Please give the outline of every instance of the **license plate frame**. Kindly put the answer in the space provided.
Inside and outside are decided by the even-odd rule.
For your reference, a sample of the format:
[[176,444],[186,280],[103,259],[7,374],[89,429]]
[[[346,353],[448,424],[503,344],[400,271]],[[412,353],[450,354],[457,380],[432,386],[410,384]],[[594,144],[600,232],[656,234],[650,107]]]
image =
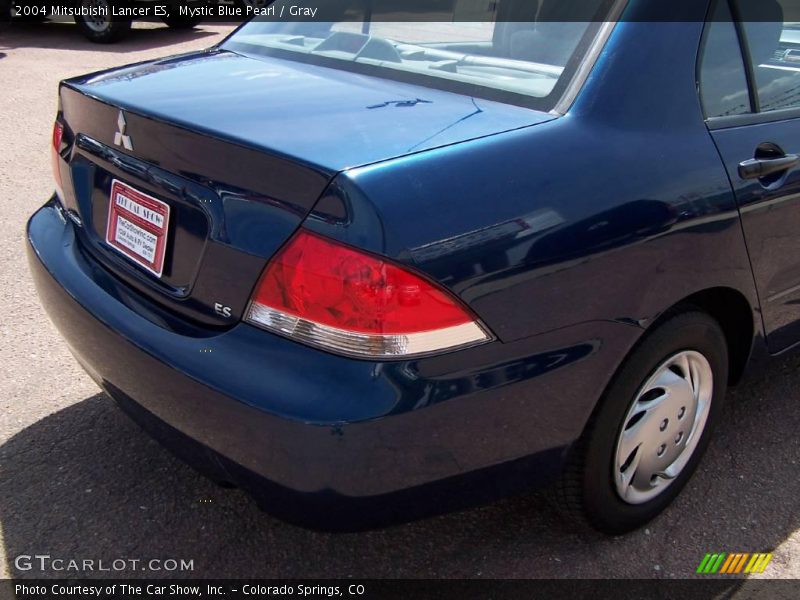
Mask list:
[[170,217],[170,205],[119,180],[114,178],[111,184],[105,241],[113,249],[158,278],[162,277],[164,267]]

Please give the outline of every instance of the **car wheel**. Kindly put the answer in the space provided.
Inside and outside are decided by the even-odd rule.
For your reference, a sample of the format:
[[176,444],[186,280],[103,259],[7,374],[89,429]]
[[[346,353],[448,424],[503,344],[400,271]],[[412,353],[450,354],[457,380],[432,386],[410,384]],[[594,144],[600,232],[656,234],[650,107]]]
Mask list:
[[104,8],[105,10],[100,12],[96,15],[75,15],[75,21],[85,36],[94,43],[113,43],[125,36],[131,27],[132,21],[128,19],[120,19],[111,16],[111,6],[108,0],[82,0],[78,6],[89,8]]
[[708,444],[714,425],[720,417],[727,384],[728,360],[726,339],[718,323],[705,313],[693,310],[670,317],[646,337],[627,359],[611,383],[583,435],[573,448],[557,490],[559,506],[570,520],[587,524],[605,533],[620,534],[639,528],[663,511],[678,494],[694,472]]
[[[198,25],[202,20],[202,16],[197,16],[181,15],[173,15],[166,17],[161,17],[161,20],[169,27],[175,29],[191,29]],[[178,10],[176,6],[174,10]]]

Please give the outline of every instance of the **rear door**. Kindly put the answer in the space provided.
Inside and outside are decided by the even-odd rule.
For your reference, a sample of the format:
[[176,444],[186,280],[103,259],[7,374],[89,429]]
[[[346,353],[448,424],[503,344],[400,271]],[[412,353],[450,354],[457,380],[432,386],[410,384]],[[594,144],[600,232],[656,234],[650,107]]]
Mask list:
[[800,341],[800,59],[800,38],[788,18],[790,8],[775,0],[718,0],[706,29],[698,70],[701,97],[708,124],[735,190],[761,305],[769,348],[774,353]]

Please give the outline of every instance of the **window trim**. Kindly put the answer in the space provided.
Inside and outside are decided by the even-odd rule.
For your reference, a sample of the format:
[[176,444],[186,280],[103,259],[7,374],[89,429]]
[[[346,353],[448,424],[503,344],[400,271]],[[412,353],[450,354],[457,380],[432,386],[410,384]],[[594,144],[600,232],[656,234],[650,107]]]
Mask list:
[[584,55],[582,60],[555,106],[551,109],[550,113],[556,116],[563,116],[567,114],[577,99],[606,45],[617,25],[618,21],[628,4],[630,0],[617,0],[612,6],[607,17],[607,20],[603,22],[592,43]]
[[791,107],[793,108],[782,109],[764,112],[720,117],[714,117],[706,118],[707,127],[711,130],[718,130],[753,125],[780,122],[800,118],[800,107]]
[[723,0],[728,2],[729,9],[733,18],[733,22],[739,43],[740,50],[743,62],[750,98],[751,112],[756,115],[761,113],[760,99],[757,87],[750,45],[744,28],[738,3],[734,0]]

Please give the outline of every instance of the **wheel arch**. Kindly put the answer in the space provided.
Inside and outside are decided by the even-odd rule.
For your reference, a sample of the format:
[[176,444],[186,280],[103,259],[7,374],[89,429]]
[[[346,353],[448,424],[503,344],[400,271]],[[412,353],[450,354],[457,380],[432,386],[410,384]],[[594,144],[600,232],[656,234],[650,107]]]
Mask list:
[[677,313],[692,309],[698,309],[706,313],[717,321],[725,334],[729,358],[729,384],[734,385],[741,379],[750,358],[756,333],[756,320],[754,310],[749,301],[743,293],[731,287],[713,287],[696,292],[682,299],[663,312],[647,326],[647,331],[652,330],[665,320]]

